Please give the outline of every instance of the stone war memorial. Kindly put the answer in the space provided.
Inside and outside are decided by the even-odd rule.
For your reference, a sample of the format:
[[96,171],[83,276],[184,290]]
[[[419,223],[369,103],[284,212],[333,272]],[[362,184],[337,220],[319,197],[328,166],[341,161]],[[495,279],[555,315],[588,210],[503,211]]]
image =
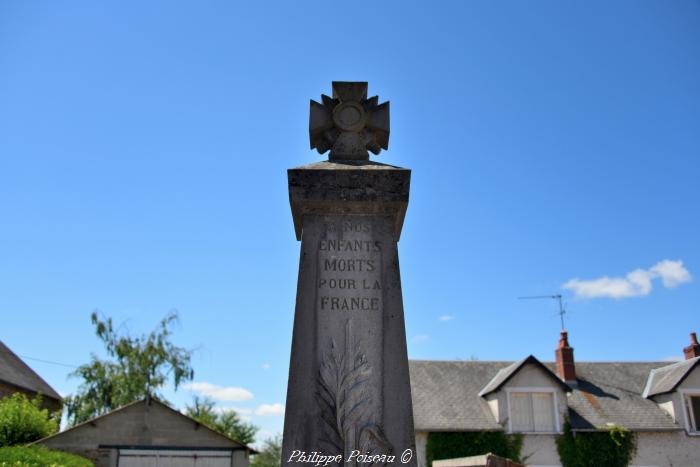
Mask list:
[[328,160],[288,170],[289,194],[296,236],[301,242],[299,271],[283,438],[282,465],[416,465],[414,430],[397,243],[400,237],[409,195],[410,170],[370,161],[368,151],[377,154],[389,145],[389,102],[379,104],[377,96],[367,99],[367,82],[332,82],[332,97],[322,95],[321,103],[311,100],[309,127],[311,148],[322,154],[330,150]]

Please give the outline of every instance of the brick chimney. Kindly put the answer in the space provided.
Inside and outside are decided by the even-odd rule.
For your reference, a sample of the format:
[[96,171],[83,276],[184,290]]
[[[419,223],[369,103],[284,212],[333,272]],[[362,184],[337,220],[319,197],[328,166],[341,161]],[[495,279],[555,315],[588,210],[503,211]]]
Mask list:
[[555,350],[556,364],[556,370],[559,377],[566,383],[576,383],[577,381],[574,360],[574,349],[568,344],[568,335],[567,331],[561,331],[560,337],[557,349]]
[[685,347],[683,350],[686,360],[698,357],[700,356],[700,345],[698,342],[697,336],[695,332],[692,332],[690,335],[691,342],[689,346]]

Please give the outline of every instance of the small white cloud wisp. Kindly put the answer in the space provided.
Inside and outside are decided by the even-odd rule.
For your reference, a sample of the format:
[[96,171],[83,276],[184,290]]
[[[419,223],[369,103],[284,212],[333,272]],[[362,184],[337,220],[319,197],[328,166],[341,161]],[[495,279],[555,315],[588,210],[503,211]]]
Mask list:
[[194,382],[183,385],[185,389],[203,396],[209,397],[217,401],[234,401],[234,402],[250,400],[254,398],[253,394],[245,388],[235,387],[224,387],[205,382]]
[[412,337],[411,342],[417,344],[426,342],[431,338],[427,335],[417,335]]
[[273,403],[271,404],[261,404],[254,408],[248,407],[223,407],[215,406],[214,411],[218,413],[224,413],[231,410],[235,411],[243,420],[252,420],[253,416],[271,417],[272,416],[283,416],[285,412],[285,405],[278,403]]
[[563,284],[562,288],[570,290],[579,298],[609,298],[618,299],[650,295],[653,289],[653,283],[654,279],[660,279],[663,286],[667,288],[674,288],[684,283],[690,282],[692,278],[691,274],[684,266],[682,260],[673,261],[665,259],[646,269],[637,269],[628,273],[623,277],[614,277],[604,276],[596,279],[586,280],[575,278]]
[[255,415],[262,416],[283,416],[285,412],[285,405],[278,403],[271,404],[262,404],[258,406],[255,410]]
[[439,320],[443,322],[450,321],[454,319],[454,316],[452,315],[443,315],[439,317]]

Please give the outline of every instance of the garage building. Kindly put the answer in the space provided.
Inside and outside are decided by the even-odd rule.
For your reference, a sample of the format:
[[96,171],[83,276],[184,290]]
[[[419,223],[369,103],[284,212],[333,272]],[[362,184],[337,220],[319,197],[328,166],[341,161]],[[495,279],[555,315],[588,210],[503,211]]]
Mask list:
[[208,428],[200,423],[163,403],[153,398],[145,398],[59,433],[35,442],[48,448],[65,451],[81,455],[93,461],[97,467],[248,467],[250,454],[256,452],[244,444]]

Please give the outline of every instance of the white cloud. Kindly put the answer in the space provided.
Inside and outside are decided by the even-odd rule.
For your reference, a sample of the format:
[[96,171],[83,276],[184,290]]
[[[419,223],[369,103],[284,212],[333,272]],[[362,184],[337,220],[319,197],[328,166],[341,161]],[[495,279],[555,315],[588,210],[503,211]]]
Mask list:
[[254,397],[252,393],[246,389],[238,387],[224,387],[205,382],[194,382],[183,385],[184,388],[192,392],[220,401],[241,401],[250,400]]
[[414,343],[421,343],[425,342],[429,340],[429,336],[427,335],[416,335],[410,340]]
[[248,421],[252,420],[253,416],[269,417],[274,416],[283,416],[285,412],[285,405],[278,403],[274,403],[272,404],[261,404],[254,408],[246,407],[224,406],[215,406],[213,410],[217,413],[224,413],[233,410],[239,415],[241,419]]
[[266,370],[270,369],[271,367],[272,366],[268,363],[263,363],[262,366],[263,369]]
[[231,410],[235,411],[237,414],[242,415],[252,415],[253,413],[253,409],[251,408],[231,407],[227,407],[215,406],[213,410],[218,413],[224,413]]
[[262,404],[255,409],[255,415],[262,416],[283,416],[285,412],[285,405],[278,403],[272,404]]
[[649,270],[662,279],[663,286],[669,288],[674,288],[681,284],[689,282],[693,279],[692,278],[688,270],[683,266],[683,262],[680,260],[676,261],[664,260],[658,263]]
[[572,279],[565,283],[562,287],[573,291],[576,296],[582,298],[601,298],[605,297],[618,299],[632,297],[645,296],[651,293],[654,279],[660,278],[664,287],[673,288],[683,283],[690,282],[692,278],[689,271],[684,267],[682,261],[663,260],[648,269],[637,269],[628,273],[625,277],[613,277],[605,276],[600,278],[589,280]]
[[240,419],[247,422],[251,422],[253,419],[252,415],[254,411],[250,408],[228,407],[215,406],[213,409],[214,412],[219,413],[225,413],[232,410],[236,412]]
[[444,322],[445,321],[449,321],[454,319],[454,316],[450,315],[443,315],[439,317],[439,320]]

